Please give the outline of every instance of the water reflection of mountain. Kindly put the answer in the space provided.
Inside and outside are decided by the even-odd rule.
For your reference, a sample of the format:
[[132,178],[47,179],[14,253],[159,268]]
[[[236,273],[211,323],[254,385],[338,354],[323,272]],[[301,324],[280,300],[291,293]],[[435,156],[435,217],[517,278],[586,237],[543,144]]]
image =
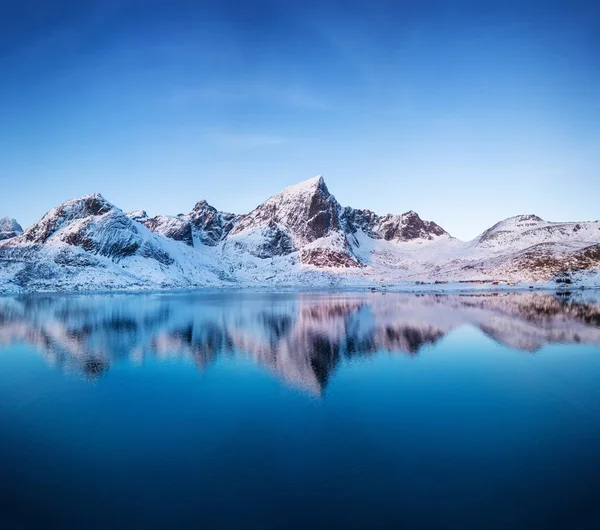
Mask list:
[[600,344],[600,303],[582,294],[562,296],[547,294],[465,295],[354,294],[320,295],[207,293],[193,294],[39,296],[0,299],[0,346],[21,342],[33,345],[54,364],[81,371],[90,377],[97,377],[121,359],[139,363],[150,357],[189,356],[201,368],[221,354],[249,355],[257,362],[268,367],[285,380],[318,393],[322,392],[333,370],[341,359],[369,355],[382,351],[415,355],[425,346],[434,344],[452,330],[463,325],[473,325],[496,341],[509,347],[532,352],[550,343],[577,343]]

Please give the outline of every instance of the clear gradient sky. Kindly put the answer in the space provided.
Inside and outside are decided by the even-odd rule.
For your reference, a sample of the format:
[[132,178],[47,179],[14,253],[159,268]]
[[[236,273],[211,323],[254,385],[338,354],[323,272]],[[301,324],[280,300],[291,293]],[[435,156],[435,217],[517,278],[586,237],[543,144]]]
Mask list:
[[151,214],[188,212],[203,197],[219,209],[244,213],[287,185],[321,174],[341,204],[398,214],[413,209],[460,238],[469,239],[501,219],[521,213],[535,213],[549,220],[594,220],[600,218],[600,1],[585,1],[381,1],[245,0],[198,1],[106,0],[3,0],[0,6],[0,216],[14,216],[26,227],[62,201],[97,191],[124,210],[143,208]]

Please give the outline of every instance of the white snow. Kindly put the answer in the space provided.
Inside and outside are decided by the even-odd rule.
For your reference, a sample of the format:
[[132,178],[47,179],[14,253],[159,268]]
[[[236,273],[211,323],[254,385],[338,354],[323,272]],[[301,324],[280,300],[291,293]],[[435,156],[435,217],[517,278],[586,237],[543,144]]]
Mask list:
[[[446,235],[403,241],[372,238],[360,229],[351,234],[336,226],[317,239],[311,238],[305,230],[314,194],[320,192],[327,207],[339,213],[340,205],[327,192],[322,176],[318,176],[287,188],[270,198],[248,215],[241,216],[227,237],[212,246],[204,244],[197,233],[193,233],[193,246],[167,237],[188,221],[188,216],[158,216],[153,220],[160,229],[154,232],[141,223],[148,219],[145,211],[139,210],[126,215],[97,194],[70,201],[51,211],[22,235],[0,242],[0,292],[18,292],[24,290],[86,290],[182,288],[212,286],[308,287],[372,287],[407,290],[507,289],[537,287],[555,287],[553,261],[577,268],[583,249],[600,244],[600,222],[552,223],[531,215],[512,217],[499,223],[471,241],[464,242]],[[357,266],[346,267],[318,266],[302,263],[301,253],[317,249],[357,257]],[[595,265],[572,274],[572,280],[577,286],[600,287],[600,266]],[[296,250],[263,258],[265,249],[272,245],[274,234],[289,238]],[[97,201],[104,213],[91,214],[85,201]],[[386,216],[387,222],[400,222],[409,212],[400,216]],[[123,256],[112,251],[129,247],[135,249]],[[16,225],[13,219],[0,220],[0,227]],[[32,241],[43,236],[43,245]],[[537,259],[541,264],[531,265]]]

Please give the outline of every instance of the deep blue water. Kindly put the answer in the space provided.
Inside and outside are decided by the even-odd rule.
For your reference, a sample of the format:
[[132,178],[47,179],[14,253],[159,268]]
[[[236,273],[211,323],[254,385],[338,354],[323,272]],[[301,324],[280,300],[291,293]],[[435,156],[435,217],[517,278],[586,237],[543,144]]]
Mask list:
[[600,305],[590,295],[424,296],[393,294],[263,294],[258,293],[41,296],[0,299],[0,528],[117,528],[327,528],[600,529]]

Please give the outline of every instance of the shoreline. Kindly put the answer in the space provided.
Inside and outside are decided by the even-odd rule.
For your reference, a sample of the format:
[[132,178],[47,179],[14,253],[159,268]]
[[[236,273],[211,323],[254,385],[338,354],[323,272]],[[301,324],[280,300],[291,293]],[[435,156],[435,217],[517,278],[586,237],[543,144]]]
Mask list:
[[284,293],[313,294],[354,293],[377,294],[434,294],[438,295],[457,294],[502,294],[513,293],[517,294],[528,293],[553,293],[600,292],[600,285],[586,285],[570,284],[524,283],[520,285],[505,285],[479,284],[465,287],[465,282],[448,282],[446,283],[429,283],[414,285],[364,286],[366,285],[323,286],[288,285],[272,286],[239,285],[217,286],[179,287],[157,288],[153,287],[143,288],[138,287],[110,289],[56,289],[40,290],[4,291],[0,290],[0,297],[8,297],[38,295],[85,295],[136,294],[193,294],[198,293],[209,294],[232,293],[236,292],[243,293],[271,294]]

